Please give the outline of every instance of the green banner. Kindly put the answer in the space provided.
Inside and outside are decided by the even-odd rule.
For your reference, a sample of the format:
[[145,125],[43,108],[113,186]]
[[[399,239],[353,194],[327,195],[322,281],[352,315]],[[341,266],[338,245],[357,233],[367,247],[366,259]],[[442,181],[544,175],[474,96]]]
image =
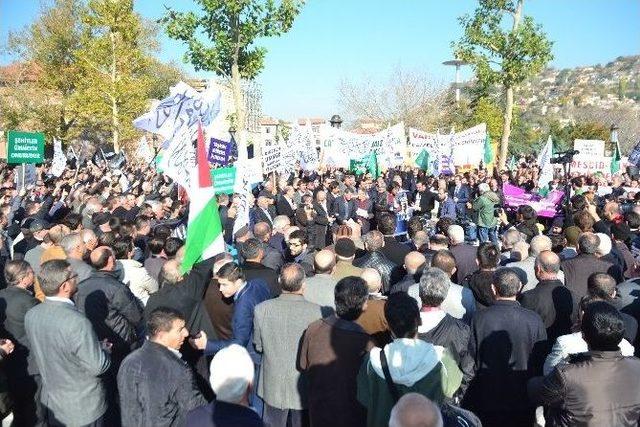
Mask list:
[[366,173],[367,171],[367,159],[362,160],[364,159],[357,160],[351,159],[350,162],[350,172],[351,172],[357,175],[361,175]]
[[44,134],[40,132],[30,133],[32,132],[9,131],[7,139],[7,163],[11,164],[32,163],[40,163],[44,162],[44,147],[45,141]]
[[221,194],[231,194],[234,192],[234,188],[236,176],[236,166],[230,167],[219,168],[211,170],[211,175],[213,183],[214,189],[216,195]]

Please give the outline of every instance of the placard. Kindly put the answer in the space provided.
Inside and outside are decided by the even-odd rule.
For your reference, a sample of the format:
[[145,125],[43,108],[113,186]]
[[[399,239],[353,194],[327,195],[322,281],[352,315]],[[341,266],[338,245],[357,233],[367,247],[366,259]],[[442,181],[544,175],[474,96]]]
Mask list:
[[11,164],[30,163],[42,163],[44,160],[44,145],[45,141],[43,132],[31,132],[9,131],[7,139],[7,163]]

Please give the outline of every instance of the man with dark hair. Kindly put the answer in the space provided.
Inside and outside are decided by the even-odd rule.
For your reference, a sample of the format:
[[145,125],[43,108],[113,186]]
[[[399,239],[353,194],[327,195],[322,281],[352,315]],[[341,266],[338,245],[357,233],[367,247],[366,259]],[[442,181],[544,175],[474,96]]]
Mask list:
[[338,238],[334,245],[334,249],[336,256],[336,264],[332,275],[336,282],[345,277],[350,276],[359,276],[362,272],[362,268],[354,266],[353,263],[356,251],[356,247],[352,239],[344,236],[343,238]]
[[619,345],[624,334],[624,323],[618,311],[608,303],[603,301],[595,301],[586,306],[581,322],[582,334],[590,351],[570,356],[567,363],[558,364],[548,376],[530,379],[528,386],[529,397],[550,409],[545,415],[547,425],[558,426],[591,425],[600,427],[637,426],[640,409],[640,360],[634,357],[623,357],[620,352]]
[[495,295],[495,302],[485,309],[477,312],[472,320],[469,352],[475,361],[475,376],[465,397],[465,407],[477,414],[485,426],[529,426],[533,424],[535,407],[528,401],[526,393],[526,383],[528,379],[542,371],[546,333],[542,320],[538,314],[521,307],[515,298],[523,285],[515,271],[505,268],[495,272],[494,282],[492,288]]
[[[614,304],[617,292],[615,280],[609,275],[605,273],[595,273],[588,277],[587,283],[588,295],[599,298],[612,304]],[[624,338],[626,339],[631,343],[636,343],[638,327],[638,323],[636,319],[627,313],[621,313],[622,318],[625,326],[625,333]]]
[[174,237],[170,237],[166,239],[164,247],[164,252],[168,259],[173,259],[180,248],[184,246],[184,240]]
[[405,256],[410,252],[410,248],[407,246],[397,241],[394,236],[397,222],[395,215],[388,213],[383,213],[378,217],[377,224],[378,230],[384,235],[384,245],[381,251],[385,256],[397,266],[401,266],[403,264]]
[[[385,314],[395,340],[381,349],[375,348],[366,356],[358,375],[358,399],[367,409],[367,426],[379,426],[387,424],[396,397],[411,392],[417,392],[430,398],[439,403],[443,403],[445,399],[451,398],[461,384],[462,374],[450,354],[437,348],[434,344],[418,339],[417,335],[420,322],[420,312],[413,299],[404,293],[398,293],[390,296],[385,307]],[[444,273],[440,272],[445,279]]]
[[560,257],[552,251],[547,250],[540,253],[536,258],[535,267],[536,276],[538,283],[534,289],[522,293],[519,300],[522,306],[539,314],[543,321],[546,329],[549,350],[559,336],[569,334],[577,316],[577,303],[569,290],[558,277],[560,266]]
[[52,260],[43,263],[38,277],[41,288],[45,296],[45,301],[29,310],[25,317],[25,328],[32,352],[42,380],[42,390],[41,401],[45,407],[45,425],[60,426],[64,425],[93,426],[106,425],[107,399],[101,376],[110,368],[109,356],[99,341],[89,320],[75,308],[72,298],[77,289],[77,275],[66,260]]
[[401,269],[385,256],[382,251],[385,244],[384,236],[380,231],[372,230],[362,238],[367,253],[354,261],[354,265],[361,268],[374,268],[379,272],[382,279],[383,287],[383,293],[388,293],[393,282],[392,277],[401,276]]
[[189,334],[184,318],[180,312],[169,308],[157,308],[150,313],[147,322],[147,332],[149,339],[145,341],[141,348],[130,354],[123,362],[118,373],[118,387],[120,398],[122,425],[150,426],[155,425],[182,425],[187,412],[208,403],[196,387],[194,375],[186,363],[181,360],[180,348]]
[[287,242],[288,249],[286,259],[287,262],[293,262],[301,265],[305,271],[307,277],[313,276],[314,272],[313,266],[315,253],[308,248],[308,240],[305,232],[301,230],[296,230],[291,233]]
[[355,200],[353,200],[353,190],[347,187],[344,191],[342,196],[336,198],[333,202],[331,207],[331,211],[334,215],[336,219],[336,223],[340,225],[345,223],[350,219],[356,222],[356,207]]
[[267,284],[273,297],[277,297],[281,292],[281,288],[278,281],[278,276],[277,272],[267,267],[261,263],[264,258],[264,249],[262,244],[257,238],[251,238],[242,243],[239,250],[244,261],[240,266],[244,273],[247,280],[251,280],[255,278],[262,278]]
[[128,287],[118,279],[115,269],[116,261],[111,248],[105,247],[97,247],[91,254],[90,260],[95,270],[91,276],[80,284],[74,298],[77,307],[91,322],[99,340],[106,340],[112,344],[112,364],[117,367],[124,358],[128,354],[135,348],[139,338],[138,332],[142,331],[142,307]]
[[587,294],[587,282],[592,273],[604,272],[610,275],[619,283],[622,281],[622,272],[619,267],[609,262],[599,259],[596,255],[600,243],[600,239],[595,233],[586,232],[581,234],[578,240],[578,255],[572,259],[566,260],[561,263],[561,268],[564,272],[565,276],[565,284],[578,300]]
[[122,281],[131,289],[132,293],[136,296],[143,306],[147,303],[149,296],[156,292],[159,287],[158,282],[150,276],[148,272],[141,263],[133,259],[134,251],[133,239],[130,237],[120,237],[113,246],[113,250],[117,263],[117,269],[121,270],[122,274]]
[[357,402],[357,375],[364,356],[373,346],[369,336],[355,321],[366,307],[368,292],[367,286],[363,279],[354,277],[347,277],[338,282],[335,289],[335,300],[336,314],[314,322],[309,325],[303,339],[299,356],[299,367],[307,375],[309,416],[311,425],[343,427],[359,426],[366,422],[366,410]]
[[263,356],[257,393],[265,402],[263,420],[267,426],[285,426],[288,420],[291,426],[302,426],[307,405],[306,392],[300,385],[302,378],[296,367],[296,358],[301,338],[309,325],[322,317],[322,311],[319,305],[306,301],[303,296],[305,284],[305,272],[299,264],[292,263],[283,265],[279,280],[282,292],[279,297],[258,304],[254,310],[254,330],[253,341],[257,350]]
[[162,267],[167,260],[167,256],[164,251],[165,244],[165,240],[158,237],[153,237],[148,241],[147,246],[150,252],[149,257],[145,259],[143,265],[151,277],[157,282],[160,271]]
[[[277,272],[284,263],[283,253],[278,249],[272,247],[269,243],[272,236],[272,230],[270,225],[265,222],[259,222],[254,225],[253,229],[253,233],[256,239],[257,239],[261,242],[264,253],[261,263],[267,267]],[[241,247],[247,240],[245,238],[239,246]]]
[[476,256],[478,269],[466,278],[460,283],[463,287],[468,288],[472,291],[477,305],[481,308],[485,308],[489,306],[493,303],[494,296],[491,288],[494,274],[498,266],[500,258],[500,251],[493,243],[485,242],[479,245]]

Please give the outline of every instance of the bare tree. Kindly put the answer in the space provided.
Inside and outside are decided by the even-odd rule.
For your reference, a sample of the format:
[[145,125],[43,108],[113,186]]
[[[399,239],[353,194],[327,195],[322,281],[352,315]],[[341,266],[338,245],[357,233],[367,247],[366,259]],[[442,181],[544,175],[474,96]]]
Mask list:
[[358,83],[344,78],[339,87],[339,103],[342,107],[345,115],[356,120],[368,120],[382,124],[392,124],[403,120],[407,126],[430,131],[449,126],[447,118],[451,107],[447,89],[442,83],[436,82],[425,73],[397,67],[384,82],[376,82],[368,76]]

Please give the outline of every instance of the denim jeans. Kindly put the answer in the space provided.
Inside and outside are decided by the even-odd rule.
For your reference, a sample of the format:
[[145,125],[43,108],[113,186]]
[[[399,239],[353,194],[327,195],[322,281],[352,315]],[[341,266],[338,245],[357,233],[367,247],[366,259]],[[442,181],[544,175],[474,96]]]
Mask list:
[[495,245],[498,245],[497,231],[496,227],[490,227],[492,228],[478,226],[477,228],[479,241],[481,243],[489,241]]

